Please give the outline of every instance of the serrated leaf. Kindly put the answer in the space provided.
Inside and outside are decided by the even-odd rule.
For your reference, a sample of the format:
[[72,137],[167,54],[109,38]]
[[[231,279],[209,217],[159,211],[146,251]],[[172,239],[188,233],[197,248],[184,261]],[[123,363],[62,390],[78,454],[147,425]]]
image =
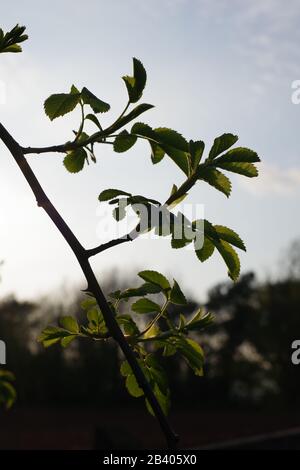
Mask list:
[[167,290],[171,288],[169,281],[160,273],[156,271],[150,270],[146,270],[139,272],[137,275],[146,281],[159,286],[164,290]]
[[123,326],[125,333],[126,334],[131,336],[136,335],[138,335],[140,332],[135,322],[131,317],[130,315],[119,315],[121,316],[117,316],[116,319],[119,325]]
[[238,147],[231,150],[230,150],[223,155],[216,159],[216,162],[220,163],[231,162],[238,162],[255,163],[260,162],[260,158],[258,157],[257,153],[250,149],[243,147]]
[[80,92],[77,87],[73,84],[72,84],[70,92],[72,94],[76,94],[74,95],[80,94]]
[[82,148],[78,148],[74,150],[67,153],[66,157],[64,158],[63,163],[67,170],[71,173],[77,173],[83,169],[84,165],[85,162],[87,158],[87,154],[85,150]]
[[77,320],[71,316],[64,316],[59,319],[59,323],[62,327],[71,332],[75,333],[79,333],[79,326]]
[[180,314],[179,320],[179,324],[178,327],[180,330],[184,329],[184,328],[186,324],[186,320],[183,314]]
[[195,252],[199,260],[202,262],[206,261],[209,257],[211,257],[213,253],[215,248],[213,243],[206,237],[204,237],[203,245],[202,248],[199,249],[195,249]]
[[118,298],[123,299],[129,298],[131,297],[144,296],[150,294],[159,293],[163,289],[159,286],[154,284],[149,283],[145,283],[140,286],[141,287],[134,288],[130,288],[120,293]]
[[189,143],[189,151],[191,159],[192,169],[195,170],[198,166],[201,160],[204,151],[205,145],[203,141],[195,141],[191,140]]
[[90,298],[84,299],[81,303],[81,308],[84,310],[89,310],[91,308],[96,306],[97,304],[97,302],[95,298],[93,297],[88,297]]
[[197,331],[202,330],[212,324],[214,319],[213,315],[209,313],[202,315],[201,309],[200,311],[185,327],[186,330],[191,331]]
[[92,323],[94,327],[98,327],[102,320],[102,316],[98,308],[94,307],[95,308],[91,308],[87,313],[87,317],[90,323]]
[[224,162],[222,163],[218,163],[218,167],[231,172],[243,175],[247,177],[257,177],[258,175],[258,171],[256,167],[256,166],[251,163],[235,162]]
[[133,375],[133,372],[128,362],[129,361],[124,361],[121,365],[120,372],[123,377],[125,377],[129,375]]
[[132,134],[148,138],[149,143],[151,148],[151,159],[153,164],[156,164],[160,162],[164,156],[165,155],[165,151],[158,145],[157,141],[157,137],[155,133],[152,128],[148,125],[140,122],[133,124],[131,131]]
[[156,128],[155,127],[154,132],[158,137],[158,141],[161,143],[165,144],[165,145],[173,147],[184,152],[188,152],[189,149],[188,144],[186,140],[181,134],[176,131],[169,128],[161,127],[160,128]]
[[22,49],[20,45],[16,44],[11,44],[13,45],[8,46],[1,50],[2,53],[18,53],[22,52]]
[[75,339],[76,339],[77,335],[72,335],[65,337],[61,339],[61,346],[65,348],[70,345],[71,342]]
[[186,299],[181,289],[176,280],[174,280],[174,283],[170,293],[170,300],[173,304],[182,305],[186,305],[187,303]]
[[240,261],[238,256],[236,252],[229,243],[223,240],[219,241],[220,242],[215,241],[215,246],[218,250],[225,262],[228,268],[228,274],[231,279],[235,281],[238,279],[240,272]]
[[246,251],[246,248],[243,241],[236,232],[229,228],[225,226],[219,225],[215,225],[214,227],[219,236],[220,240],[224,240],[233,245],[241,249],[242,250]]
[[213,159],[236,143],[239,137],[230,133],[226,133],[214,139],[214,143],[209,153],[209,159]]
[[130,112],[121,118],[117,120],[114,124],[107,129],[106,130],[107,134],[110,134],[114,132],[123,127],[130,122],[135,119],[143,113],[153,108],[154,106],[149,104],[143,103],[145,104],[140,104],[137,106]]
[[153,130],[155,131],[156,137],[157,142],[163,150],[179,167],[187,176],[189,172],[188,151],[188,144],[181,134],[171,129],[167,128],[157,128]]
[[[131,130],[131,133],[148,138],[151,147],[153,163],[158,163],[163,157],[163,152],[167,154],[182,170],[187,175],[189,171],[188,156],[187,152],[188,148],[188,145],[185,139],[177,132],[167,128],[158,128],[153,130],[149,125],[142,123],[135,123]],[[153,154],[153,148],[156,153],[157,154]],[[185,151],[181,150],[185,148]]]
[[205,181],[217,189],[222,192],[223,192],[228,198],[231,192],[231,183],[229,179],[222,173],[220,171],[213,168],[207,168],[199,166],[198,177],[198,179],[200,179]]
[[69,94],[64,93],[58,94],[54,94],[47,98],[44,104],[44,109],[46,114],[50,119],[51,121],[60,116],[62,116],[74,110],[77,105],[80,101],[80,94],[70,92]]
[[184,338],[176,339],[176,345],[185,359],[189,365],[194,371],[195,375],[202,376],[203,374],[204,352],[200,345],[191,339]]
[[25,26],[16,25],[13,29],[5,34],[1,28],[0,31],[0,53],[6,53],[10,52],[14,53],[18,53],[22,51],[22,47],[18,44],[28,39],[27,34],[23,34],[26,28]]
[[120,153],[125,152],[131,148],[136,142],[137,141],[137,137],[128,133],[125,129],[115,138],[113,145],[113,147],[114,151]]
[[188,154],[171,146],[165,144],[161,144],[161,146],[165,152],[174,162],[188,177],[189,171],[189,165]]
[[99,201],[102,202],[111,200],[121,195],[122,196],[131,196],[131,194],[127,192],[121,190],[115,189],[107,189],[103,191],[102,191],[98,197]]
[[131,134],[133,134],[139,136],[150,138],[155,140],[156,136],[152,128],[147,124],[141,122],[137,122],[132,126],[131,130]]
[[189,239],[185,238],[182,234],[182,237],[180,238],[176,238],[172,237],[171,242],[171,247],[174,249],[180,249],[185,247],[192,242],[192,239]]
[[151,282],[146,282],[140,287],[148,294],[156,294],[161,292],[162,291],[162,287],[156,284],[150,283]]
[[125,383],[127,389],[130,395],[137,398],[143,396],[144,394],[143,390],[140,388],[134,375],[128,375]]
[[160,305],[148,299],[144,298],[140,299],[133,304],[131,308],[136,313],[142,314],[146,313],[159,312],[161,309]]
[[85,116],[85,117],[86,120],[90,120],[92,122],[97,126],[99,130],[102,130],[102,128],[98,119],[94,114],[89,114]]
[[85,87],[84,86],[81,92],[81,96],[83,103],[89,105],[95,113],[104,113],[110,110],[110,105],[107,103],[101,100],[97,97]]
[[164,158],[165,152],[157,143],[150,141],[149,141],[151,149],[151,159],[153,164],[157,164],[158,163]]
[[[155,384],[153,390],[155,396],[160,405],[160,406],[166,416],[168,414],[170,406],[170,403],[169,396],[165,395],[157,384]],[[155,415],[151,406],[148,400],[146,399],[145,401],[147,409],[152,416],[156,416]]]
[[147,77],[146,72],[141,62],[137,59],[133,57],[133,76],[123,76],[122,79],[124,80],[127,90],[129,98],[130,103],[134,103],[138,101],[141,97],[145,86]]
[[160,330],[156,323],[154,323],[150,328],[150,329],[145,332],[147,333],[144,333],[143,338],[146,339],[152,338],[153,340],[160,332]]

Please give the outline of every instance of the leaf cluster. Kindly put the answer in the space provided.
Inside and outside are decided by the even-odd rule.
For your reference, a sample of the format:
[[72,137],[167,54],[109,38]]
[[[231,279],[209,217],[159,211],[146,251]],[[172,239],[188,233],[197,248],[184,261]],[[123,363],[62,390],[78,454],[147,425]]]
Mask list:
[[[111,300],[110,305],[116,319],[124,334],[126,339],[133,349],[140,365],[153,390],[163,410],[167,413],[170,401],[170,392],[165,371],[161,365],[160,356],[166,357],[178,354],[183,358],[196,375],[203,375],[204,352],[196,340],[188,336],[200,332],[212,323],[212,316],[201,309],[196,312],[192,318],[187,318],[184,312],[187,305],[187,300],[177,281],[170,282],[164,275],[156,271],[146,270],[138,273],[139,278],[143,281],[139,286],[113,292],[109,294]],[[79,324],[75,317],[69,316],[62,317],[58,320],[59,326],[49,326],[44,329],[38,339],[46,348],[59,342],[65,348],[76,338],[89,338],[93,340],[107,340],[109,336],[103,317],[94,297],[90,295],[80,304],[86,314],[87,324]],[[142,397],[144,393],[137,381],[128,363],[124,361],[121,366],[121,373],[125,378],[125,384],[128,391],[133,397]],[[179,306],[183,309],[178,321],[171,312],[171,305]],[[147,409],[152,412],[150,404],[146,401]]]

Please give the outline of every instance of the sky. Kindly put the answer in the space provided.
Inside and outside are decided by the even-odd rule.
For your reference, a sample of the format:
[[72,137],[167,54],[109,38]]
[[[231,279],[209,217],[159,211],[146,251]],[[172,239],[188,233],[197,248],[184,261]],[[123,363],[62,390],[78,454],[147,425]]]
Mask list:
[[[1,26],[5,31],[18,23],[26,25],[30,39],[23,44],[23,54],[1,54],[0,75],[0,109],[1,121],[21,145],[44,146],[68,141],[79,122],[79,111],[51,122],[43,112],[43,101],[53,93],[67,92],[73,83],[79,88],[85,86],[111,105],[111,112],[100,117],[105,126],[116,118],[126,103],[127,93],[121,77],[132,72],[132,57],[140,58],[149,74],[142,102],[154,104],[155,108],[139,119],[155,127],[170,127],[182,133],[187,139],[204,140],[208,149],[216,136],[228,131],[239,136],[239,144],[257,151],[262,160],[259,179],[250,179],[234,174],[232,195],[229,199],[206,184],[197,184],[190,193],[188,203],[203,205],[206,218],[216,224],[229,226],[240,234],[247,246],[247,253],[241,253],[242,273],[254,269],[262,280],[280,270],[279,260],[283,251],[293,239],[300,237],[299,197],[300,193],[300,106],[292,102],[292,83],[300,78],[300,4],[298,0],[164,0],[60,1],[42,2],[17,0],[1,6]],[[80,269],[69,248],[43,211],[37,207],[30,190],[4,145],[0,143],[0,259],[4,260],[0,290],[1,297],[13,292],[21,298],[34,298],[74,285],[85,288]],[[109,146],[97,146],[98,163],[75,175],[64,171],[62,154],[31,155],[28,159],[48,194],[83,244],[90,248],[110,238],[96,197],[102,190],[112,187],[162,200],[166,199],[173,184],[182,183],[181,172],[168,157],[158,165],[152,165],[147,144],[139,141],[127,154],[115,154]],[[203,299],[208,289],[227,278],[224,261],[216,254],[202,265],[191,250],[172,250],[167,239],[141,239],[125,244],[97,256],[92,262],[100,282],[111,272],[125,277],[142,269],[154,269],[176,278],[184,290],[198,299]]]

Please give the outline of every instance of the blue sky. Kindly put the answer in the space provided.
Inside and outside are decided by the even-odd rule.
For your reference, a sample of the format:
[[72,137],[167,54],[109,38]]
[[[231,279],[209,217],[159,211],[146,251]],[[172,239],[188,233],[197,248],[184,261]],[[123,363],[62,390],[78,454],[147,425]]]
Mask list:
[[[291,104],[292,82],[300,78],[300,6],[298,1],[256,0],[237,1],[213,0],[153,0],[142,2],[136,0],[40,2],[29,0],[25,2],[17,1],[1,8],[1,25],[5,31],[17,22],[27,25],[30,40],[24,46],[24,53],[1,56],[0,80],[6,91],[6,101],[0,105],[1,121],[22,145],[47,145],[67,141],[79,118],[77,112],[51,123],[43,111],[43,102],[50,94],[67,91],[72,83],[79,87],[86,86],[101,98],[110,103],[113,111],[103,117],[104,125],[116,117],[126,102],[126,91],[120,77],[131,72],[133,55],[142,61],[148,73],[148,82],[142,101],[154,104],[155,108],[143,116],[143,121],[154,125],[174,128],[188,138],[205,140],[208,149],[215,137],[227,131],[240,135],[239,144],[255,149],[263,160],[260,177],[256,181],[233,176],[233,191],[229,200],[205,184],[198,184],[191,192],[189,202],[204,204],[206,218],[214,223],[227,225],[237,231],[245,241],[249,251],[241,254],[242,272],[253,268],[262,277],[279,270],[278,259],[291,240],[300,236],[299,206],[300,186],[300,144],[299,139],[300,105]],[[83,286],[80,270],[70,251],[45,214],[37,207],[31,194],[4,146],[0,144],[1,153],[0,174],[0,258],[5,260],[0,288],[1,296],[13,291],[23,298],[46,294],[65,284]],[[32,165],[48,193],[83,243],[89,247],[99,244],[100,225],[97,196],[102,189],[114,187],[164,200],[173,184],[182,182],[180,172],[168,158],[155,167],[151,164],[148,147],[142,141],[126,154],[114,154],[108,146],[98,147],[98,163],[77,175],[67,174],[62,165],[62,155],[54,154],[29,157]],[[210,286],[226,278],[226,269],[218,254],[202,265],[190,250],[172,250],[166,240],[139,240],[132,244],[122,245],[92,260],[100,279],[109,271],[131,272],[150,268],[173,274],[186,290],[201,298]]]

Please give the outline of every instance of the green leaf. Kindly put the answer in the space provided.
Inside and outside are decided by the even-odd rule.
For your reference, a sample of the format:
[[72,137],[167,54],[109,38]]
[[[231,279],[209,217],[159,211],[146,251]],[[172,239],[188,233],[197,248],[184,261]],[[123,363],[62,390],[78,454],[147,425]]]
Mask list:
[[182,135],[175,131],[171,129],[167,128],[157,128],[153,130],[156,135],[156,139],[160,146],[165,152],[179,167],[187,176],[189,171],[188,157],[187,152],[189,147],[187,142]]
[[88,298],[82,301],[81,304],[81,308],[84,310],[89,310],[91,308],[96,306],[97,304],[97,302],[95,298],[93,297],[88,297]]
[[199,260],[202,262],[206,261],[209,257],[211,257],[213,253],[215,248],[213,243],[211,242],[209,238],[205,237],[204,236],[204,240],[202,248],[198,249],[195,249],[195,252]]
[[164,158],[165,152],[157,143],[150,141],[149,141],[151,149],[151,159],[153,164],[157,164],[158,163]]
[[22,48],[16,43],[20,43],[28,39],[28,36],[25,34],[23,34],[26,28],[25,26],[20,26],[17,24],[13,29],[5,34],[1,28],[0,31],[0,53],[9,53],[7,52],[17,53],[22,51]]
[[125,377],[129,375],[133,375],[133,372],[128,362],[129,361],[124,361],[121,365],[120,372],[123,377]]
[[125,83],[127,90],[129,98],[130,103],[134,103],[138,101],[142,96],[143,91],[145,86],[147,77],[146,72],[141,62],[137,59],[133,57],[133,76],[124,76],[122,77]]
[[179,249],[183,248],[192,242],[192,239],[186,238],[182,234],[181,238],[174,238],[174,236],[172,236],[171,243],[171,247],[174,249]]
[[165,152],[182,170],[187,175],[189,171],[188,156],[187,151],[188,149],[188,145],[185,139],[177,132],[167,128],[158,128],[153,130],[149,125],[142,123],[135,123],[131,130],[131,133],[139,136],[148,137],[151,148],[151,157],[153,163],[158,163],[163,157]]
[[156,271],[149,270],[145,270],[138,273],[138,276],[145,280],[146,281],[159,286],[164,290],[167,290],[171,288],[169,281],[160,273]]
[[80,92],[77,87],[73,84],[72,84],[70,92],[72,94],[76,94],[74,95],[80,94]]
[[210,238],[218,240],[220,239],[218,234],[215,228],[212,223],[211,223],[206,219],[197,219],[192,222],[192,228],[195,230],[200,232],[202,234],[203,232],[205,236],[209,236]]
[[214,140],[214,143],[209,153],[209,157],[208,157],[210,160],[215,158],[220,154],[229,148],[237,142],[238,138],[238,136],[228,133],[226,133],[218,137]]
[[131,134],[133,134],[139,136],[146,137],[150,139],[152,139],[156,141],[156,135],[152,128],[147,124],[145,124],[141,122],[137,122],[132,126],[131,130]]
[[106,128],[107,134],[111,134],[119,129],[123,127],[130,122],[135,119],[143,113],[153,108],[154,106],[149,104],[143,103],[145,104],[140,104],[137,106],[130,112],[126,115],[119,119],[111,126],[107,129]]
[[166,154],[170,157],[179,168],[188,176],[189,172],[189,167],[188,154],[171,146],[165,145],[167,144],[163,144],[161,145]]
[[180,314],[179,321],[178,329],[179,328],[181,330],[183,330],[184,329],[186,324],[186,320],[183,314]]
[[195,170],[198,166],[201,160],[204,151],[205,145],[203,141],[195,141],[195,143],[192,139],[189,143],[189,151],[191,158],[192,169]]
[[242,147],[238,147],[231,150],[230,150],[225,154],[221,156],[217,159],[216,160],[217,163],[234,162],[240,162],[253,163],[260,162],[260,158],[258,157],[257,153],[250,149]]
[[98,119],[94,114],[89,114],[85,116],[85,120],[89,120],[95,124],[98,128],[100,130],[102,130],[102,128]]
[[131,194],[127,192],[121,190],[115,189],[107,189],[103,191],[102,191],[99,196],[98,198],[100,202],[112,200],[118,196],[122,195],[127,196],[131,196]]
[[94,307],[87,312],[87,318],[93,328],[98,328],[101,323],[102,323],[103,319],[102,315],[98,308],[96,307]]
[[76,319],[71,316],[64,316],[59,319],[59,321],[60,325],[67,330],[74,333],[79,333],[79,326]]
[[158,142],[175,148],[184,152],[188,152],[189,148],[187,141],[184,138],[180,133],[171,129],[163,127],[158,128],[154,129],[154,133],[158,136]]
[[135,288],[130,288],[120,293],[118,298],[123,299],[129,298],[131,297],[144,296],[150,294],[159,293],[163,289],[159,286],[154,284],[149,283],[145,283],[139,287]]
[[84,87],[81,92],[81,97],[83,102],[91,107],[95,114],[96,113],[104,113],[110,110],[110,105],[96,97],[96,96],[85,87]]
[[82,148],[78,148],[76,149],[68,152],[66,156],[63,161],[64,165],[69,172],[72,173],[77,173],[83,169],[86,158],[87,160],[87,155],[86,151]]
[[44,329],[38,338],[38,342],[42,343],[44,347],[48,347],[60,341],[64,338],[69,336],[72,335],[72,334],[64,329],[57,327],[51,327],[51,326]]
[[72,335],[65,337],[61,339],[61,346],[65,348],[70,345],[71,342],[75,339],[76,339],[77,335]]
[[174,280],[174,284],[171,290],[170,295],[170,301],[174,304],[182,305],[186,305],[187,303],[186,299],[180,287],[176,281],[177,280]]
[[13,53],[17,53],[22,52],[22,49],[20,45],[16,44],[12,44],[12,45],[6,47],[0,52],[5,53],[9,53],[9,52]]
[[70,92],[67,94],[63,93],[59,94],[54,94],[47,98],[44,104],[45,114],[52,120],[60,116],[62,116],[74,110],[77,105],[80,101],[80,94]]
[[114,291],[108,294],[109,296],[110,297],[116,300],[118,300],[119,299],[121,294],[121,290],[118,290]]
[[14,381],[15,379],[15,375],[11,372],[7,370],[0,369],[0,380],[6,379],[4,380]]
[[209,168],[201,167],[200,165],[198,172],[198,179],[206,181],[209,184],[225,194],[228,198],[231,192],[231,183],[230,181],[224,174],[217,170],[213,168]]
[[159,312],[161,309],[160,305],[146,298],[142,298],[144,299],[140,299],[133,304],[132,306],[132,310],[137,313],[141,314],[155,312]]
[[16,391],[13,385],[9,382],[5,380],[0,380],[0,403],[4,404],[6,408],[7,409],[12,408],[11,407],[15,401],[17,396]]
[[116,319],[119,325],[123,326],[125,333],[126,334],[131,336],[136,335],[138,335],[140,332],[135,322],[131,317],[130,315],[119,315],[121,316],[117,316]]
[[221,240],[224,240],[233,245],[241,249],[242,250],[246,251],[246,247],[245,247],[244,243],[237,233],[231,229],[225,226],[217,225],[213,226],[218,234],[218,235]]
[[119,153],[124,152],[125,152],[131,148],[136,142],[137,141],[137,137],[130,134],[125,130],[124,130],[115,138],[113,146],[114,151]]
[[[170,405],[170,400],[168,395],[165,395],[157,384],[155,384],[153,388],[153,390],[154,394],[162,409],[165,415],[167,415],[169,411]],[[151,406],[148,400],[146,399],[145,401],[147,409],[152,416],[156,416],[155,415]]]
[[200,345],[191,339],[184,338],[176,339],[176,344],[182,355],[189,365],[194,371],[195,375],[202,376],[203,374],[204,352]]
[[147,294],[156,294],[161,292],[162,291],[162,287],[156,284],[151,283],[149,282],[145,282],[140,288],[144,290]]
[[126,387],[130,395],[134,397],[140,397],[144,395],[144,393],[142,389],[140,388],[134,375],[127,375],[126,382],[125,381]]
[[215,247],[216,247],[223,258],[228,268],[228,274],[231,279],[235,281],[238,279],[240,272],[240,263],[239,258],[236,252],[229,243],[223,240],[222,240],[218,242],[214,240]]
[[257,177],[258,175],[258,171],[256,167],[252,163],[234,162],[226,162],[222,163],[218,163],[218,167],[231,172],[243,175],[247,177]]
[[209,313],[203,314],[203,312],[201,308],[192,319],[186,324],[185,329],[185,330],[192,331],[198,331],[203,329],[209,326],[213,323],[214,319],[213,315]]

